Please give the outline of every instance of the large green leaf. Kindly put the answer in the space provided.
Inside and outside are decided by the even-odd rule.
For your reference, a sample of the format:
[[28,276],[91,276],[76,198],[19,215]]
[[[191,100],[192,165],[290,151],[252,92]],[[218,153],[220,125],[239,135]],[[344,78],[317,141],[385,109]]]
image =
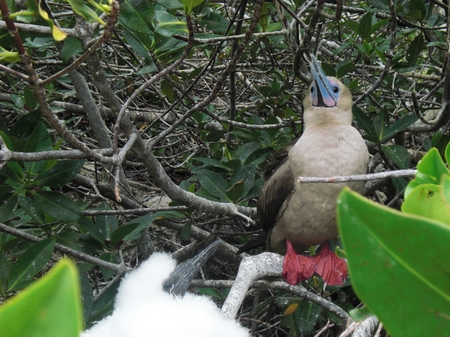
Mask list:
[[[45,126],[41,121],[35,125],[35,127],[30,137],[26,140],[24,151],[27,152],[33,152],[48,151],[52,149],[52,143]],[[34,161],[32,162],[24,162],[24,166],[30,174],[36,174],[45,166],[45,161]]]
[[53,252],[56,239],[50,238],[38,242],[29,247],[19,258],[11,270],[9,277],[8,291],[19,289],[29,282],[37,273],[41,271],[50,258]]
[[[118,223],[117,216],[113,215],[99,215],[95,217],[95,224],[93,224],[98,230],[102,232],[101,234],[102,234],[103,239],[111,239],[111,235],[118,227]],[[99,210],[109,210],[111,209],[109,205],[105,202],[102,202],[99,206],[94,209]]]
[[348,258],[349,270],[353,286],[358,296],[379,318],[388,332],[394,336],[420,337],[425,336],[445,336],[450,330],[450,283],[448,279],[450,268],[448,261],[450,254],[450,227],[444,224],[416,216],[403,214],[372,202],[346,188],[341,194],[338,201],[338,223],[342,242]]
[[37,205],[43,212],[50,215],[54,218],[61,221],[74,221],[78,220],[81,216],[81,210],[77,207],[73,201],[66,196],[60,193],[48,191],[41,191],[33,194]]
[[113,244],[117,244],[121,240],[128,241],[137,239],[142,236],[142,232],[149,226],[153,223],[153,221],[159,217],[158,212],[153,214],[149,214],[134,219],[119,228],[113,232],[111,236],[111,240]]
[[94,23],[92,22],[97,22],[103,25],[106,23],[101,19],[99,17],[95,11],[85,4],[83,0],[68,0],[69,3],[74,11],[89,22]]
[[[405,198],[408,198],[409,194],[418,186],[422,184],[439,184],[443,176],[450,176],[450,172],[445,165],[439,152],[436,148],[432,148],[422,159],[417,166],[418,171],[415,178],[408,185],[405,191]],[[447,147],[446,152],[450,150],[450,142]]]
[[78,274],[75,265],[67,259],[63,259],[45,276],[36,282],[0,307],[0,324],[2,337],[78,337],[82,327],[82,314],[80,300]]
[[45,222],[44,217],[40,208],[36,205],[35,201],[23,195],[18,195],[17,201],[21,208],[23,210],[35,221],[42,226]]
[[215,172],[207,170],[202,170],[198,172],[197,178],[201,186],[209,195],[213,196],[216,200],[225,201],[229,201],[226,192],[230,187],[228,181],[224,179],[221,175]]
[[442,185],[426,184],[422,184],[413,189],[402,205],[402,212],[410,214],[415,214],[439,221],[448,225],[450,225],[450,202],[446,199],[444,191],[445,191],[444,184],[447,189],[450,187],[450,176],[444,176],[443,179]]
[[42,186],[46,186],[54,188],[58,188],[63,186],[70,182],[80,171],[84,164],[84,160],[62,160],[64,161],[59,161],[49,170],[39,175],[37,178],[40,182]]
[[386,156],[396,165],[401,169],[405,169],[408,168],[409,161],[410,159],[410,155],[405,147],[404,147],[400,145],[383,145],[382,144],[381,149]]

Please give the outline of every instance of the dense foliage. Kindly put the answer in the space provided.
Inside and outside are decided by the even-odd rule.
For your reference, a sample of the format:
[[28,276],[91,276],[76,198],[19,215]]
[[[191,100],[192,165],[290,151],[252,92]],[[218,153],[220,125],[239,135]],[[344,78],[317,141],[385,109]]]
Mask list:
[[[132,267],[155,250],[174,251],[214,234],[231,244],[206,270],[205,279],[233,280],[239,260],[235,249],[262,231],[249,220],[255,217],[254,203],[262,184],[262,171],[271,154],[302,134],[302,99],[308,82],[307,59],[315,53],[327,74],[341,78],[353,93],[355,123],[367,141],[371,155],[370,173],[415,167],[422,155],[433,147],[442,155],[449,140],[450,94],[448,5],[440,1],[402,0],[379,0],[326,3],[322,1],[250,1],[230,2],[192,0],[126,1],[26,1],[0,0],[3,19],[0,23],[0,143],[0,297],[6,299],[29,284],[64,254],[79,262],[85,321],[88,325],[110,312],[118,280],[124,274],[123,262]],[[337,336],[343,323],[323,307],[280,290],[255,290],[245,301],[238,319],[258,335],[312,336],[326,326],[322,336]],[[406,177],[368,182],[368,198],[399,209],[407,183]],[[316,277],[303,286],[349,311],[361,304],[350,286],[325,289]],[[212,288],[206,280],[200,290],[221,300],[226,296],[227,288]]]

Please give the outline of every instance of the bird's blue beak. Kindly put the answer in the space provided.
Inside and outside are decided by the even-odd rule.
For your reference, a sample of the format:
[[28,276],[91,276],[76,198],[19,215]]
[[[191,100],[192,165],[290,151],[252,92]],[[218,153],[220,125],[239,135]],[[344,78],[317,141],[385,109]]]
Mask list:
[[214,254],[221,242],[222,241],[218,240],[212,243],[193,258],[185,262],[179,264],[164,283],[163,286],[163,290],[173,295],[182,297],[186,292],[189,286],[193,279],[197,274],[209,258]]
[[311,88],[311,102],[313,106],[318,107],[332,107],[336,106],[340,95],[340,87],[335,83],[325,76],[315,56],[311,55],[310,69],[312,74],[313,80]]

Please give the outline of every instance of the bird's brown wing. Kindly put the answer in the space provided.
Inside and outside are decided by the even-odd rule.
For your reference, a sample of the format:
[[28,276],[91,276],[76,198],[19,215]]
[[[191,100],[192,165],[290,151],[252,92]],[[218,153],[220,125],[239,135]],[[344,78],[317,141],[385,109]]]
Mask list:
[[265,181],[259,196],[257,203],[257,209],[258,215],[262,229],[267,232],[275,225],[284,202],[290,197],[294,189],[294,176],[288,161],[288,153],[295,143],[295,141],[289,144],[274,155],[272,160],[268,164],[264,173]]

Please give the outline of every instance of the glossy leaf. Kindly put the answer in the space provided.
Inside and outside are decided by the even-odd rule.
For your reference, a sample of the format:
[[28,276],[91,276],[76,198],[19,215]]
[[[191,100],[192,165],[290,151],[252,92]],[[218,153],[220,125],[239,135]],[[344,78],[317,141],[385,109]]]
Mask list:
[[[402,205],[402,211],[405,213],[418,215],[450,225],[450,204],[445,196],[444,189],[444,185],[422,184],[412,190]],[[449,187],[450,181],[450,176],[444,176],[445,185]]]
[[55,192],[45,191],[33,193],[37,205],[38,205],[43,212],[50,215],[54,218],[61,221],[74,221],[78,220],[81,216],[81,210],[77,207],[73,201],[66,196],[62,194]]
[[[405,198],[408,198],[409,194],[418,186],[422,184],[433,184],[438,185],[440,182],[443,176],[449,176],[450,174],[441,157],[438,150],[435,148],[433,148],[424,156],[417,166],[418,172],[415,178],[408,185],[405,191]],[[446,154],[450,146],[450,145],[447,147]]]
[[383,153],[400,169],[404,169],[408,168],[409,160],[410,160],[410,156],[408,152],[405,147],[398,145],[382,145],[381,149],[382,149]]
[[82,317],[79,288],[78,273],[74,264],[69,259],[63,259],[55,265],[49,273],[26,289],[8,301],[0,307],[0,324],[3,337],[40,337],[44,336],[49,337],[78,337],[82,327]]
[[[119,226],[118,221],[116,216],[112,215],[97,215],[95,218],[95,224],[93,224],[94,227],[100,231],[105,232],[100,236],[102,236],[104,240],[111,239],[111,236],[113,232],[117,230]],[[106,202],[102,202],[98,207],[95,208],[98,210],[111,210],[110,206]],[[92,229],[88,231],[91,232]]]
[[50,238],[38,242],[29,247],[19,258],[11,270],[9,277],[9,283],[8,287],[9,291],[19,289],[28,282],[43,268],[50,258],[53,252],[56,239]]
[[134,219],[130,221],[125,225],[119,228],[112,233],[111,239],[113,243],[117,243],[120,240],[128,241],[137,239],[141,236],[143,231],[149,226],[159,217],[158,213],[153,214],[149,214]]
[[450,269],[447,259],[450,253],[450,227],[444,224],[416,216],[406,215],[370,201],[346,188],[338,198],[338,223],[342,242],[347,255],[351,280],[356,293],[360,298],[379,318],[388,332],[394,336],[444,336],[450,328],[450,284],[448,280]]
[[[52,149],[52,143],[47,130],[44,123],[40,122],[35,125],[35,128],[30,136],[26,141],[24,149],[25,152],[33,152],[48,151]],[[45,161],[35,161],[31,162],[25,162],[24,165],[27,170],[29,174],[36,174],[45,166]]]
[[87,217],[83,216],[76,220],[75,224],[80,231],[88,233],[90,237],[94,239],[102,245],[105,245],[106,240],[110,239],[109,232],[106,226],[102,226],[104,223],[101,222],[100,224],[95,223]]
[[65,160],[63,161],[59,161],[49,170],[39,175],[37,178],[40,182],[42,186],[46,186],[54,188],[58,188],[63,186],[70,182],[80,171],[84,164],[84,160]]
[[219,174],[215,172],[207,170],[202,170],[198,172],[197,178],[201,187],[210,195],[214,197],[216,200],[225,201],[229,201],[226,192],[230,187],[228,182]]
[[357,106],[353,106],[353,114],[359,126],[365,131],[367,135],[366,137],[370,140],[375,140],[377,137],[377,132],[372,122],[363,110]]
[[156,27],[156,31],[163,36],[167,37],[171,37],[176,34],[184,34],[188,32],[185,22],[179,20],[171,14],[164,11],[155,11],[156,19],[158,23]]
[[94,23],[92,22],[97,22],[105,26],[105,22],[99,18],[95,11],[85,4],[83,0],[68,0],[69,3],[74,11],[89,22]]
[[45,223],[44,217],[40,209],[36,204],[35,201],[23,195],[18,195],[17,202],[21,209],[25,211],[31,218],[39,224],[41,225]]
[[18,62],[21,60],[18,52],[14,51],[9,51],[1,47],[0,48],[0,62],[5,63],[13,63]]

